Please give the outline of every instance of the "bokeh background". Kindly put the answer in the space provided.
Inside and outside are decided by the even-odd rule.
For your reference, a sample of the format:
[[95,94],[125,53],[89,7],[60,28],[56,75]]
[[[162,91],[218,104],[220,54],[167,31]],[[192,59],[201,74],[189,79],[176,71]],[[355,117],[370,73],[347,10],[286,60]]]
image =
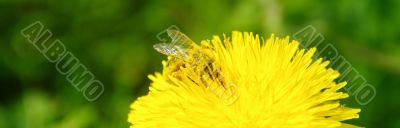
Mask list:
[[[155,0],[95,0],[91,1],[71,0],[60,1],[40,0],[0,0],[0,128],[87,128],[91,127],[102,128],[119,128],[128,127],[127,118],[130,104],[139,96],[146,94],[150,82],[147,75],[161,70],[161,60],[166,58],[152,49],[152,45],[161,42],[156,38],[157,34],[172,25],[176,25],[196,42],[210,38],[214,35],[230,34],[232,30],[251,31],[266,37],[273,33],[279,36],[290,36],[308,25],[314,26],[326,39],[326,43],[332,43],[338,50],[340,55],[344,56],[366,79],[370,83],[376,88],[377,95],[369,105],[360,105],[355,102],[354,97],[348,98],[345,102],[347,106],[363,108],[359,119],[346,122],[368,127],[400,128],[400,0],[337,0],[333,1],[305,0],[284,0],[280,1],[270,0],[251,0],[245,1],[233,0],[213,1],[215,0],[187,1],[171,0],[167,1]],[[87,101],[55,68],[53,63],[48,62],[44,56],[20,34],[21,29],[36,21],[40,21],[53,33],[53,37],[61,40],[69,50],[105,85],[105,91],[99,99],[93,102]]]

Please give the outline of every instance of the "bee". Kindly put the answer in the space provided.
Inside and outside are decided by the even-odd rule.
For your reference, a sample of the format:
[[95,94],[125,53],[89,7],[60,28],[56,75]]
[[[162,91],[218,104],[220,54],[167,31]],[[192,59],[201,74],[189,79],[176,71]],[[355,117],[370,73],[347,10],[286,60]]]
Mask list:
[[[180,71],[181,67],[187,68],[191,68],[194,73],[198,73],[196,74],[200,77],[189,77],[192,81],[198,85],[203,85],[212,92],[223,100],[223,103],[228,105],[233,103],[238,97],[239,93],[235,85],[231,82],[227,82],[222,73],[221,68],[215,61],[213,58],[206,54],[204,50],[212,50],[212,48],[207,47],[199,46],[186,35],[176,30],[169,29],[167,32],[168,36],[172,39],[171,43],[161,43],[153,45],[154,49],[159,52],[168,56],[172,56],[172,58],[167,61],[167,66],[174,66],[170,72],[172,74],[181,74],[179,73],[175,73]],[[183,76],[178,75],[174,76],[179,79]],[[219,92],[214,90],[224,90]],[[222,89],[216,89],[218,88],[224,88]]]
[[[220,68],[214,63],[215,61],[209,56],[204,53],[203,49],[199,46],[187,36],[184,34],[176,30],[169,29],[167,32],[168,36],[172,39],[170,43],[161,43],[153,45],[154,49],[159,52],[168,56],[172,56],[173,58],[168,62],[171,63],[177,63],[182,64],[179,66],[188,67],[192,67],[195,71],[199,73],[199,75],[203,77],[202,79],[215,78],[222,77],[219,73]],[[207,78],[203,78],[204,74],[207,74]],[[178,68],[175,70],[179,70]]]

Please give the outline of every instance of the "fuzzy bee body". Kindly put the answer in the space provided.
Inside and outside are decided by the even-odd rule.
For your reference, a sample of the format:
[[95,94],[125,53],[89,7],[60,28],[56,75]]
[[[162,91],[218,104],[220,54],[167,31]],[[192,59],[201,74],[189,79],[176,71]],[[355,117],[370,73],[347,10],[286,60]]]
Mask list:
[[168,35],[172,39],[171,43],[160,43],[153,46],[155,50],[159,52],[168,56],[168,60],[166,63],[167,68],[162,72],[169,75],[166,80],[170,80],[169,76],[179,80],[188,79],[197,85],[205,87],[221,99],[224,104],[229,105],[235,101],[239,95],[239,93],[235,85],[231,81],[227,81],[224,75],[221,67],[216,61],[212,54],[206,54],[208,53],[212,53],[213,49],[208,45],[203,45],[199,46],[188,37],[184,34],[178,31],[174,30],[167,30]]
[[[193,72],[197,73],[201,79],[200,81],[206,81],[206,79],[211,79],[218,80],[216,81],[223,85],[223,79],[220,73],[220,68],[214,63],[215,61],[203,51],[201,47],[197,45],[197,44],[184,34],[176,30],[167,30],[168,35],[172,39],[171,43],[160,43],[153,46],[155,50],[161,53],[173,57],[168,60],[167,64],[170,63],[179,63],[179,67],[172,68],[176,71],[181,67],[188,67],[192,68]],[[209,83],[205,83],[208,88]]]

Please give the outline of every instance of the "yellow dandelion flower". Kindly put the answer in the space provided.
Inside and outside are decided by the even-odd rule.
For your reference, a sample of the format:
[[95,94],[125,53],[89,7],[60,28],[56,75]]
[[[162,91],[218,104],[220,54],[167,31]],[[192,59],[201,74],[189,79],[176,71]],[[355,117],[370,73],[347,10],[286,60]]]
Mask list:
[[128,119],[132,127],[143,128],[153,127],[158,128],[207,128],[211,127],[218,128],[263,128],[267,127],[274,128],[304,128],[315,127],[319,128],[346,127],[357,127],[353,125],[342,123],[342,121],[359,117],[360,109],[352,109],[340,104],[338,100],[349,97],[346,93],[337,91],[345,86],[347,82],[337,83],[333,81],[341,74],[326,66],[330,63],[321,59],[313,60],[312,57],[317,49],[313,48],[307,50],[299,48],[299,42],[295,41],[289,42],[289,37],[283,38],[278,38],[273,35],[265,42],[256,35],[234,31],[231,37],[224,36],[223,40],[216,36],[211,40],[202,41],[201,45],[197,45],[181,33],[176,31],[168,31],[173,40],[172,44],[160,44],[156,46],[156,50],[168,55],[168,60],[163,62],[163,72],[148,76],[152,81],[148,94],[139,98],[132,104]]

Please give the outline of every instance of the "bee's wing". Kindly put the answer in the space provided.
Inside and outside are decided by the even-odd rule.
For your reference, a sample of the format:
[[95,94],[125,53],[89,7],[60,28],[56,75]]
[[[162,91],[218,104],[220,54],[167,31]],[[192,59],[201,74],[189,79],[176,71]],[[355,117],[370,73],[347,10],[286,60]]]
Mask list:
[[161,43],[153,45],[153,47],[156,51],[166,55],[171,55],[175,54],[176,50],[172,47],[170,46],[172,45],[164,43]]
[[188,37],[184,34],[176,30],[169,29],[171,30],[167,30],[167,32],[169,36],[172,40],[171,44],[169,45],[176,46],[177,46],[183,49],[188,49],[192,47],[195,43]]

